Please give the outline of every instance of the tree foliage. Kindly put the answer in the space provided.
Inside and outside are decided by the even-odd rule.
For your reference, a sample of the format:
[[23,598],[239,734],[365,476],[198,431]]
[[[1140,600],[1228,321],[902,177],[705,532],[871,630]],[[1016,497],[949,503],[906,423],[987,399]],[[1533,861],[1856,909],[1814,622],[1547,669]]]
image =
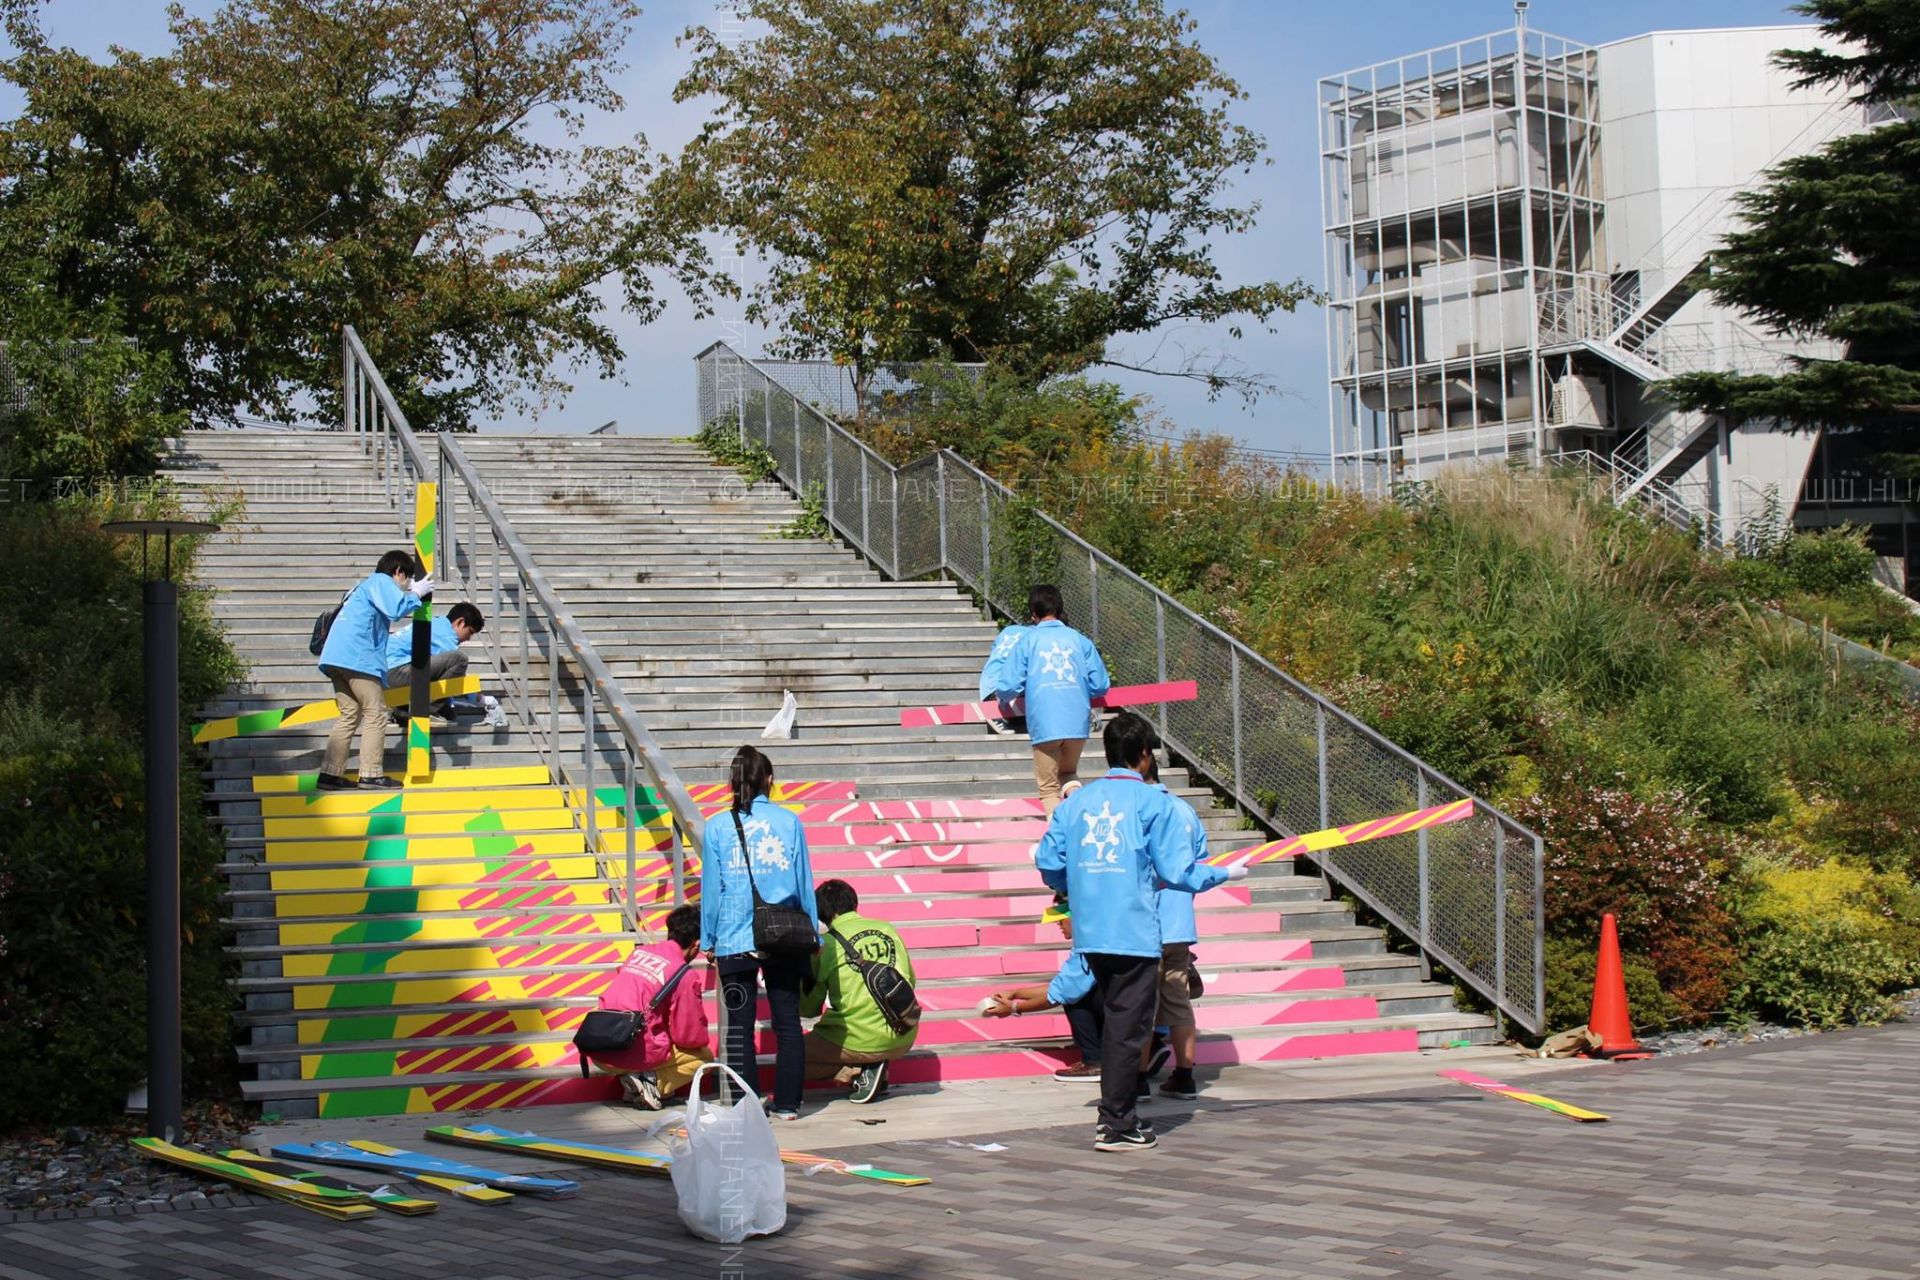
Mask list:
[[1912,233],[1920,221],[1920,127],[1906,113],[1920,97],[1920,7],[1900,0],[1813,0],[1799,9],[1820,20],[1823,33],[1847,43],[1844,50],[1785,50],[1776,61],[1799,74],[1797,85],[1849,87],[1862,104],[1899,109],[1894,119],[1773,167],[1765,184],[1738,197],[1742,223],[1713,258],[1710,290],[1785,335],[1838,342],[1846,353],[1842,360],[1802,360],[1797,368],[1776,376],[1705,373],[1674,378],[1673,397],[1683,405],[1726,414],[1733,419],[1772,418],[1794,427],[1897,425],[1899,437],[1911,440],[1920,409],[1920,242]]
[[115,305],[140,349],[164,353],[175,368],[176,405],[203,417],[247,406],[285,417],[303,388],[327,402],[337,382],[338,325],[354,323],[395,387],[416,388],[407,407],[417,427],[464,427],[474,414],[559,389],[556,362],[589,360],[613,374],[621,349],[601,316],[603,286],[644,320],[659,312],[648,272],[664,266],[697,277],[701,255],[642,207],[651,164],[643,139],[602,147],[581,142],[587,114],[621,107],[610,81],[636,4],[623,0],[232,0],[206,20],[172,9],[173,51],[151,58],[121,49],[104,65],[36,38],[29,5],[8,14],[20,51],[0,72],[26,99],[21,116],[0,126],[0,251],[16,278],[31,278],[75,308]]
[[[1232,203],[1230,182],[1259,161],[1264,142],[1228,115],[1245,93],[1193,39],[1194,21],[1154,0],[725,0],[726,21],[688,30],[694,65],[676,88],[677,100],[717,97],[718,111],[680,158],[673,180],[716,226],[770,260],[770,276],[749,294],[752,317],[780,324],[779,353],[851,363],[859,383],[877,362],[935,357],[1003,362],[1035,380],[1103,360],[1109,339],[1174,323],[1269,317],[1312,296],[1301,282],[1227,283],[1212,256],[1216,241],[1252,227],[1257,206]],[[1177,369],[1222,390],[1235,380],[1218,366]]]

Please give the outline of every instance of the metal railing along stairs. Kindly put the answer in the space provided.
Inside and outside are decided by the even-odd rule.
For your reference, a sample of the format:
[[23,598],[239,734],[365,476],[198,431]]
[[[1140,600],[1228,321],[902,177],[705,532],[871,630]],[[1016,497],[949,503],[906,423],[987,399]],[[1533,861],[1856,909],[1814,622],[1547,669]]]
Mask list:
[[724,342],[697,355],[699,424],[726,423],[773,454],[779,479],[799,496],[817,492],[831,526],[886,575],[897,580],[948,574],[1010,617],[1022,614],[1030,580],[1057,581],[1074,624],[1095,640],[1117,684],[1192,677],[1201,687],[1197,701],[1160,706],[1157,725],[1172,750],[1245,809],[1288,835],[1463,799],[1473,801],[1473,817],[1405,839],[1387,840],[1318,854],[1322,867],[1418,947],[1523,1027],[1540,1031],[1544,1014],[1544,849],[1540,836],[1392,743],[1014,494],[959,456],[944,449],[897,468]]

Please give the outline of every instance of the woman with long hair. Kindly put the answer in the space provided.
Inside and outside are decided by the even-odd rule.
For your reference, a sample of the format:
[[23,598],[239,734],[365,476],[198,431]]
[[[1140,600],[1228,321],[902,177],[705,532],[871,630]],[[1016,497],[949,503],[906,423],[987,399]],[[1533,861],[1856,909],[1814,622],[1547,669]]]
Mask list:
[[803,1087],[804,1049],[799,1010],[801,991],[811,971],[810,954],[759,954],[755,949],[753,923],[755,890],[763,902],[799,907],[819,925],[804,827],[796,814],[770,801],[774,772],[771,761],[753,746],[740,747],[731,767],[732,807],[705,822],[702,846],[700,949],[713,958],[719,973],[726,1020],[725,1062],[756,1089],[760,1081],[754,1047],[755,1015],[760,979],[764,978],[776,1044],[775,1080],[769,1112],[774,1119],[797,1119]]

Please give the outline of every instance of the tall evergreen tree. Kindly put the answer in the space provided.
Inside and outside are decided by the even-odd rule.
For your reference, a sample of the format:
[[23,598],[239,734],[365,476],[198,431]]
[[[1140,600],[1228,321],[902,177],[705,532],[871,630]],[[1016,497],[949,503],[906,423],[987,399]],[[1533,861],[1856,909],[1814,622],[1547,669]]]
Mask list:
[[1742,225],[1713,257],[1710,292],[1784,335],[1842,343],[1842,359],[1806,359],[1780,375],[1697,373],[1674,378],[1670,393],[1682,406],[1720,413],[1736,421],[1771,418],[1790,428],[1875,427],[1906,452],[1920,453],[1920,5],[1911,0],[1810,0],[1798,7],[1844,48],[1782,51],[1776,64],[1797,73],[1796,86],[1841,85],[1885,122],[1773,167],[1764,185],[1739,196]]

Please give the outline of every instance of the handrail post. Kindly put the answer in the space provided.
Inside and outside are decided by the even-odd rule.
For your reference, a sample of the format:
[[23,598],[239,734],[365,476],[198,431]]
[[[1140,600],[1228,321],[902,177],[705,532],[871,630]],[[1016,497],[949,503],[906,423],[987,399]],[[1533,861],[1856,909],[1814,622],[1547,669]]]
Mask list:
[[630,743],[625,752],[624,803],[624,815],[626,830],[625,904],[629,917],[629,929],[639,933],[639,912],[636,897],[637,802],[636,787],[634,778],[635,756]]
[[1536,1023],[1544,1029],[1546,1009],[1544,984],[1545,934],[1544,873],[1544,838],[1537,833],[1533,836],[1533,960],[1533,998],[1532,1009]]
[[891,516],[892,528],[893,578],[897,581],[901,579],[900,506],[900,469],[896,467],[891,471],[891,485],[892,497]]
[[1497,819],[1493,822],[1494,838],[1495,962],[1495,1006],[1502,1017],[1508,1001],[1506,960],[1507,894],[1505,824]]
[[1316,702],[1316,746],[1318,797],[1318,828],[1323,829],[1331,826],[1327,721],[1325,703]]
[[946,461],[944,451],[936,455],[936,471],[938,524],[940,568],[943,573],[947,571],[950,563],[948,549],[948,522],[946,502]]
[[993,606],[992,563],[992,531],[991,514],[987,487],[983,483],[979,488],[981,547],[980,592],[990,620]]
[[[1155,595],[1155,606],[1156,681],[1165,684],[1168,675],[1166,645],[1166,613],[1164,596]],[[1162,737],[1166,736],[1168,721],[1168,703],[1162,702],[1158,704],[1159,727]]]
[[1098,578],[1099,567],[1097,555],[1090,547],[1088,551],[1089,571],[1090,619],[1091,629],[1087,634],[1097,642],[1100,632],[1100,608]]
[[597,865],[600,851],[597,828],[598,799],[594,789],[596,755],[594,705],[595,701],[590,684],[583,678],[583,735],[582,760],[584,779],[586,826],[589,847],[592,851]]
[[[830,524],[835,514],[835,479],[834,442],[830,433],[823,433],[824,450],[826,459],[826,476],[823,509]],[[797,421],[799,413],[798,402],[796,398],[794,412]]]
[[[1431,918],[1431,875],[1429,829],[1423,826],[1417,833],[1418,923],[1419,936],[1416,941],[1420,949],[1422,978],[1426,980],[1431,978],[1430,946],[1432,937]],[[1428,786],[1425,770],[1416,768],[1416,809],[1428,808]]]

